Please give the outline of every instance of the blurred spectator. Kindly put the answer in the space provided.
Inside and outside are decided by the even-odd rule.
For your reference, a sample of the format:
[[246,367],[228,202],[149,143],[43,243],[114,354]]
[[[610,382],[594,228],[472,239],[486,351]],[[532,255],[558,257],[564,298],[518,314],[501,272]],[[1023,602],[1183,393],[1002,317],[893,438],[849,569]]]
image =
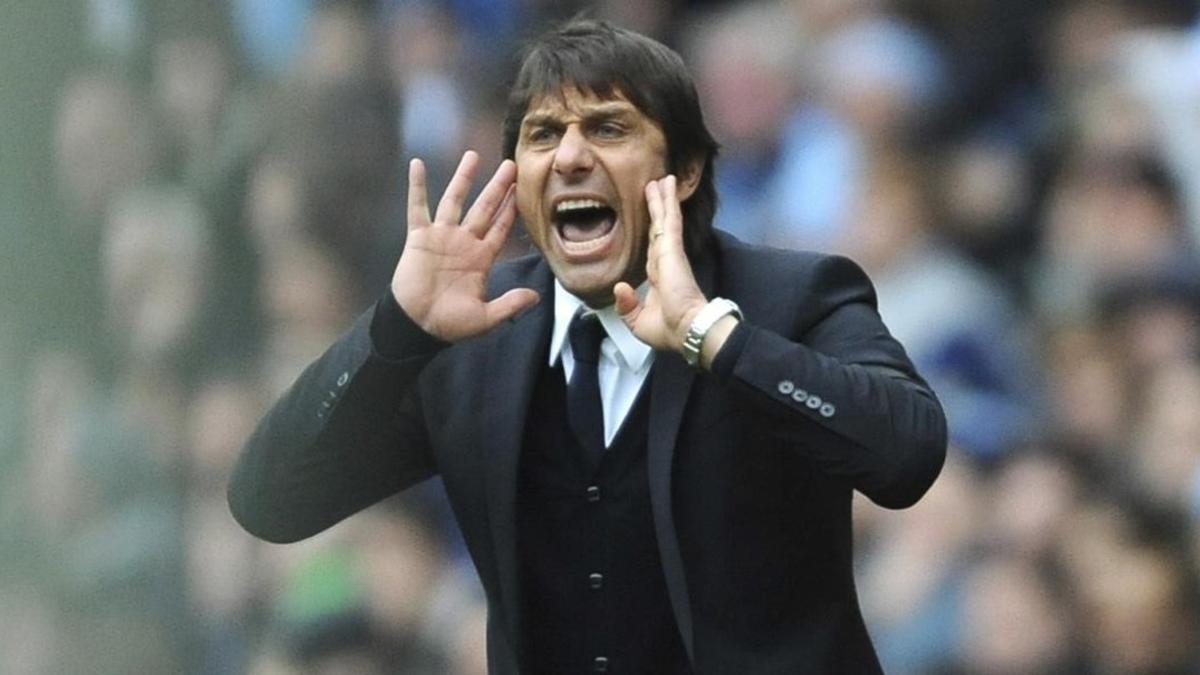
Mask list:
[[103,214],[113,196],[148,178],[155,165],[158,148],[151,115],[126,79],[119,74],[101,70],[80,74],[67,84],[62,93],[56,131],[56,165],[59,171],[64,204],[71,213],[83,219],[94,219]]
[[964,642],[961,659],[943,672],[979,675],[1064,675],[1083,672],[1075,642],[1069,599],[1062,584],[1033,559],[1019,556],[995,556],[977,565],[967,580],[963,622]]
[[1142,155],[1087,155],[1070,157],[1056,176],[1045,210],[1045,238],[1038,266],[1037,301],[1046,319],[1082,318],[1093,310],[1104,280],[1145,273],[1195,258],[1191,234],[1182,224],[1176,185],[1164,166],[1158,160]]
[[1023,300],[1027,290],[1023,263],[1032,250],[1036,237],[1031,216],[1037,196],[1034,165],[1018,141],[995,135],[977,135],[951,144],[936,155],[935,181],[941,186],[933,196],[935,212],[934,228],[951,244],[1003,283],[1016,299]]
[[1145,673],[1193,673],[1197,667],[1197,599],[1195,572],[1180,564],[1177,551],[1168,545],[1137,541],[1145,525],[1113,505],[1094,504],[1078,518],[1078,526],[1063,540],[1062,555],[1078,598],[1080,631],[1087,660],[1096,672]]
[[[302,53],[282,88],[273,99],[274,122],[267,153],[278,158],[295,183],[290,197],[299,200],[289,215],[299,215],[297,226],[326,252],[333,253],[350,286],[351,307],[362,307],[387,285],[404,229],[392,220],[400,199],[397,163],[399,144],[395,96],[381,64],[378,31],[365,10],[352,4],[332,3],[314,10]],[[247,206],[252,214],[259,208],[253,201]],[[250,194],[251,201],[263,195]]]
[[[364,588],[363,603],[366,616],[373,626],[383,646],[389,670],[432,674],[446,672],[440,644],[431,641],[424,631],[438,590],[437,580],[448,568],[441,544],[427,522],[423,523],[411,501],[407,509],[378,509],[362,522],[356,524],[356,545],[357,571]],[[458,626],[446,626],[453,631]]]
[[824,36],[816,56],[819,70],[819,86],[824,97],[851,126],[869,148],[875,150],[905,143],[914,138],[922,118],[936,108],[945,93],[945,65],[935,43],[918,27],[883,12],[847,23]]
[[940,238],[931,224],[934,214],[930,202],[928,180],[922,165],[912,158],[898,155],[880,158],[863,184],[850,225],[836,247],[862,264],[875,281],[880,312],[892,333],[903,343],[916,364],[933,385],[945,408],[953,442],[980,459],[994,458],[1029,436],[1037,421],[1035,413],[1041,393],[1023,324],[1004,288],[980,268]]
[[926,28],[945,56],[946,96],[934,117],[923,124],[930,136],[955,138],[982,133],[999,136],[1009,141],[1024,144],[1031,142],[1043,113],[1042,93],[1037,86],[1043,67],[1039,37],[1058,3],[1043,3],[1036,0],[899,0],[893,3],[900,13]]
[[874,540],[862,549],[859,576],[863,610],[885,672],[901,674],[930,672],[949,655],[957,653],[962,639],[958,611],[965,585],[975,523],[983,514],[976,493],[981,489],[974,471],[961,460],[951,457],[936,484],[918,505],[894,517],[874,530]]
[[784,5],[772,2],[758,2],[735,6],[708,17],[694,29],[692,45],[697,84],[709,126],[723,145],[715,182],[722,202],[714,225],[749,241],[764,242],[773,229],[788,227],[778,208],[781,195],[780,166],[782,159],[781,136],[790,117],[800,108],[804,37],[801,27]]
[[422,158],[439,184],[448,179],[461,153],[470,93],[462,90],[464,82],[455,75],[462,70],[464,57],[458,27],[449,16],[430,3],[407,3],[396,10],[389,19],[388,58],[393,84],[402,101],[399,119],[403,146],[407,154]]
[[[185,621],[181,558],[183,530],[173,480],[154,443],[157,437],[103,396],[103,389],[91,380],[87,368],[68,355],[48,354],[38,363],[36,396],[31,401],[32,443],[25,479],[13,484],[37,527],[29,540],[45,558],[39,567],[31,568],[26,583],[41,588],[51,602],[47,618],[57,638],[44,672],[168,672],[181,670],[191,628]],[[37,621],[39,607],[31,607]]]
[[1044,559],[1052,554],[1069,524],[1085,488],[1080,477],[1069,460],[1054,448],[1043,446],[1032,446],[1020,450],[1000,467],[986,491],[988,507],[980,522],[984,529],[979,536],[980,541],[991,550],[1015,554],[1034,560]]
[[182,365],[204,296],[212,254],[206,216],[184,192],[170,188],[145,188],[125,194],[114,204],[104,231],[103,252],[107,313],[120,356],[130,370],[178,367]]
[[273,247],[264,253],[260,283],[264,307],[265,345],[262,375],[271,395],[277,395],[289,386],[297,374],[349,325],[354,300],[344,269],[330,253],[310,240],[298,238]]
[[1163,507],[1184,510],[1189,508],[1194,487],[1200,480],[1200,417],[1194,414],[1200,404],[1200,363],[1193,359],[1165,361],[1150,374],[1140,401],[1141,409],[1133,421],[1129,456],[1125,459],[1137,489],[1147,498]]
[[1134,96],[1141,102],[1152,119],[1155,145],[1180,185],[1180,200],[1193,238],[1200,234],[1200,116],[1194,113],[1200,106],[1200,44],[1200,22],[1189,31],[1167,26],[1140,30],[1125,37],[1119,45],[1124,75]]
[[154,88],[163,117],[163,126],[173,135],[172,144],[179,149],[185,166],[184,175],[209,167],[220,167],[219,163],[213,162],[204,154],[219,150],[219,134],[224,112],[230,95],[230,63],[220,48],[213,40],[196,37],[169,40],[157,45],[154,56]]
[[1120,346],[1107,343],[1097,327],[1089,325],[1071,325],[1060,328],[1046,337],[1046,347],[1051,413],[1048,432],[1061,437],[1063,451],[1098,463],[1102,456],[1115,450],[1122,438],[1126,412],[1122,373],[1119,366],[1120,354],[1115,351]]
[[194,652],[198,671],[209,673],[245,673],[259,628],[256,624],[256,605],[263,602],[259,576],[262,543],[246,537],[226,515],[225,482],[237,453],[265,405],[260,388],[249,383],[245,375],[212,374],[201,383],[190,402],[187,423],[187,454],[188,481],[185,489],[184,520],[187,586],[190,616],[196,625]]

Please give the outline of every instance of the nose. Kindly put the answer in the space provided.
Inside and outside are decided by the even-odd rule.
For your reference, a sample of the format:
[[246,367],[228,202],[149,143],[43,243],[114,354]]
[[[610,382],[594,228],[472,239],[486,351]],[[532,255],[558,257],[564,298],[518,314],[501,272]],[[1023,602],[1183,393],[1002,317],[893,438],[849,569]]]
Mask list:
[[567,127],[555,151],[553,166],[555,172],[565,178],[577,178],[590,172],[594,164],[594,158],[586,138],[577,125],[572,124]]

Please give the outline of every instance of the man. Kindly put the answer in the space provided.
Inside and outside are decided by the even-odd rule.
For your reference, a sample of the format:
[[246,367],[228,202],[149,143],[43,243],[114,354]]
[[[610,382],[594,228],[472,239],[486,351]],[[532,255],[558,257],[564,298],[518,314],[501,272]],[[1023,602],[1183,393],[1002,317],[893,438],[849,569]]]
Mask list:
[[[244,451],[230,486],[231,509],[246,529],[270,541],[298,541],[424,478],[439,473],[488,597],[489,662],[492,673],[867,673],[880,671],[857,606],[851,568],[851,496],[855,488],[886,507],[908,507],[931,485],[945,457],[945,422],[937,401],[879,320],[869,280],[846,259],[749,247],[712,230],[714,141],[705,129],[692,81],[677,54],[650,39],[602,22],[577,21],[543,35],[528,50],[511,95],[505,134],[506,159],[463,216],[478,157],[467,153],[430,218],[423,165],[412,161],[408,189],[408,239],[386,296],[306,372],[263,421]],[[518,212],[540,254],[493,265]]]

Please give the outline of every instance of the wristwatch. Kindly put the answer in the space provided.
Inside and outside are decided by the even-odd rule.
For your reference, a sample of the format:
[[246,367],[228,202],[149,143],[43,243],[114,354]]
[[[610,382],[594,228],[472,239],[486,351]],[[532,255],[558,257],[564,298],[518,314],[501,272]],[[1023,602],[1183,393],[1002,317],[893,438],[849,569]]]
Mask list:
[[727,315],[732,314],[740,321],[743,317],[742,313],[736,302],[723,298],[715,298],[707,303],[696,315],[688,329],[682,345],[682,352],[685,360],[691,367],[699,367],[702,347],[705,337],[716,322]]

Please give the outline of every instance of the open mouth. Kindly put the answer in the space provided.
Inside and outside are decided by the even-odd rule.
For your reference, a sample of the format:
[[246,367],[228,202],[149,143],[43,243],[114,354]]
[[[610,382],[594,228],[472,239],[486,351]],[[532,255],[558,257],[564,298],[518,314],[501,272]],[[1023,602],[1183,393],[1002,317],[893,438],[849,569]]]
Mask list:
[[603,202],[593,199],[567,199],[557,204],[553,216],[553,222],[559,233],[562,241],[568,245],[584,245],[603,238],[613,230],[616,222],[616,211]]

